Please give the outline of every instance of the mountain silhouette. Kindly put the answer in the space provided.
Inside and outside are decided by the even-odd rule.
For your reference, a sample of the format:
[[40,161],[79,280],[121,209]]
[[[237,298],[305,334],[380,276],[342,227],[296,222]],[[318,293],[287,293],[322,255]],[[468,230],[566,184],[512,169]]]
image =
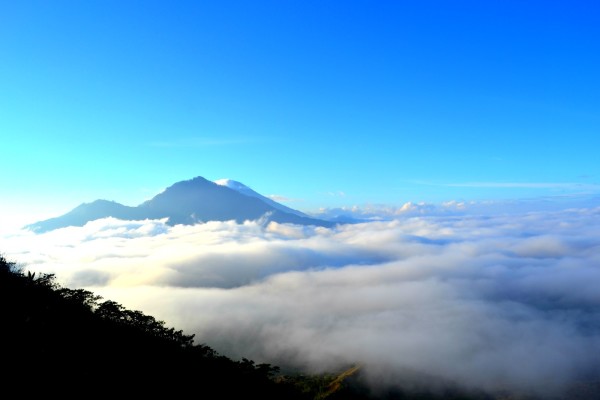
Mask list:
[[218,184],[199,176],[193,179],[177,182],[152,198],[135,207],[126,206],[113,201],[99,200],[82,204],[64,215],[33,223],[24,228],[40,233],[71,226],[82,226],[91,221],[103,218],[111,217],[123,220],[167,219],[167,224],[172,225],[182,224],[189,225],[211,221],[223,221],[234,220],[239,223],[249,220],[259,220],[265,223],[272,221],[280,223],[291,223],[300,225],[333,226],[334,222],[313,218],[279,204],[253,191],[246,186],[241,184],[251,195],[227,186]]

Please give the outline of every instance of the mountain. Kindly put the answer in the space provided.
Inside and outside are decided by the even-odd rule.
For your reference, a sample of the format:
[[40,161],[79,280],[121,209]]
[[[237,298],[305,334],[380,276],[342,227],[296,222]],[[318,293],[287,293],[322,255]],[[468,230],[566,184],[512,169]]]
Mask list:
[[258,198],[264,202],[281,211],[297,215],[301,217],[310,218],[311,217],[297,210],[292,209],[258,193],[253,190],[247,186],[237,181],[229,179],[219,179],[214,182],[221,186],[225,186],[237,191],[242,194],[247,196],[254,197]]
[[167,224],[171,225],[184,224],[188,225],[210,221],[219,221],[234,220],[239,223],[249,220],[261,220],[265,222],[291,223],[300,225],[333,226],[334,222],[313,218],[275,202],[257,193],[243,184],[236,182],[237,189],[210,181],[199,176],[189,180],[177,182],[149,200],[135,207],[126,206],[113,201],[97,200],[91,203],[84,203],[64,215],[30,224],[24,227],[38,233],[70,226],[82,226],[91,221],[102,218],[111,217],[124,220],[167,219]]

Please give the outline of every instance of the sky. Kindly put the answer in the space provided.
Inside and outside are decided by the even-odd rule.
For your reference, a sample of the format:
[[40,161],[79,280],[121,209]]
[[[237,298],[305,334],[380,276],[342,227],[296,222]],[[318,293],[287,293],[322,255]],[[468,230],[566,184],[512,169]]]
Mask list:
[[[576,382],[596,381],[600,370],[600,298],[596,283],[600,280],[600,42],[599,5],[591,1],[176,1],[25,1],[0,3],[0,253],[27,269],[55,274],[61,285],[85,289],[160,319],[224,354],[312,372],[359,364],[372,387],[418,384],[420,376],[476,389],[526,391],[550,400]],[[169,226],[165,220],[125,221],[107,218],[40,234],[18,229],[26,224],[65,213],[82,203],[104,198],[134,207],[175,183],[199,176],[212,180],[231,178],[292,208],[322,216],[345,214],[366,220],[327,228],[274,223],[215,221],[189,226]]]
[[600,164],[596,153],[600,145],[600,26],[596,23],[600,6],[590,1],[254,1],[187,2],[135,1],[26,1],[0,3],[0,144],[0,192],[3,221],[25,223],[65,213],[81,203],[101,198],[135,206],[176,182],[199,176],[212,180],[232,178],[295,209],[311,212],[323,208],[430,202],[579,197],[596,198],[600,192]]

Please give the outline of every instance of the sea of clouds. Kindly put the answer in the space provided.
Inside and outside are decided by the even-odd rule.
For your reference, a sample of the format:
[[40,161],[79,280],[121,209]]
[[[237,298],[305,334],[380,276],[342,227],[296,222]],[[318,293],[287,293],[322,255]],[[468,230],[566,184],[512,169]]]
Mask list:
[[532,390],[547,397],[561,392],[570,382],[598,377],[600,366],[600,210],[592,207],[531,212],[491,213],[471,212],[455,204],[450,212],[431,212],[401,213],[371,222],[342,224],[330,229],[253,221],[240,224],[233,222],[212,222],[191,226],[167,226],[164,220],[122,221],[110,218],[94,221],[83,227],[61,229],[42,234],[23,231],[1,237],[0,252],[30,270],[56,274],[61,286],[84,288],[131,309],[140,310],[188,334],[195,334],[195,339],[232,358],[245,358],[318,373],[358,363],[373,384],[407,384],[408,376],[423,376],[486,390]]

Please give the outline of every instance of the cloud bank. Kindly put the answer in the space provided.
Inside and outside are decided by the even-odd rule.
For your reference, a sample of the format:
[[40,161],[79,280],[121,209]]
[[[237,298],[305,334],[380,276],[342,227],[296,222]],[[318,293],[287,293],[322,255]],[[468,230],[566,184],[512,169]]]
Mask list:
[[257,361],[317,372],[359,363],[373,384],[407,384],[406,376],[425,376],[478,389],[532,391],[548,398],[563,391],[571,382],[600,374],[600,207],[565,210],[492,215],[472,214],[405,214],[397,219],[339,226],[330,229],[279,224],[212,222],[200,225],[168,227],[163,220],[141,221],[97,220],[81,228],[67,228],[39,235],[24,232],[3,238],[2,252],[35,271],[56,273],[60,283],[70,287],[83,287],[130,308],[146,312],[187,333],[195,333],[197,341],[233,358],[247,357]]

